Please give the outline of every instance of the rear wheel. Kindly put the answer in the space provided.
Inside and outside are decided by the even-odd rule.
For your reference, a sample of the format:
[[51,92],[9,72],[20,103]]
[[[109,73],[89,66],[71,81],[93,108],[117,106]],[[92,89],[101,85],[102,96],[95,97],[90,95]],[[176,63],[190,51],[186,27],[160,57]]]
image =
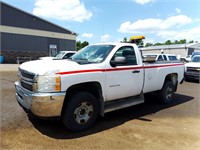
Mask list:
[[175,89],[175,87],[174,87],[172,82],[168,80],[166,80],[161,90],[160,92],[159,90],[158,97],[160,101],[161,102],[165,104],[169,103],[173,100]]
[[80,131],[85,130],[92,126],[96,120],[98,115],[99,109],[97,99],[91,94],[87,92],[80,92],[71,97],[71,98],[67,104],[63,114],[63,122],[68,129],[72,131]]

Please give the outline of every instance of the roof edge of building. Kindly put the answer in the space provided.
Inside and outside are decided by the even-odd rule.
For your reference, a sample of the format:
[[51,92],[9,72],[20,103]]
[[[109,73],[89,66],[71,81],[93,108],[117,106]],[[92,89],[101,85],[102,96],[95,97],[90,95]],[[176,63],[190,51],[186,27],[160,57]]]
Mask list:
[[58,25],[51,22],[47,20],[40,17],[34,15],[21,9],[11,5],[5,2],[0,1],[0,6],[1,4],[1,3],[8,6],[13,8],[17,10],[27,14],[31,16],[39,19],[53,25],[66,31],[71,32],[71,34],[78,36],[79,34],[75,32],[70,30]]

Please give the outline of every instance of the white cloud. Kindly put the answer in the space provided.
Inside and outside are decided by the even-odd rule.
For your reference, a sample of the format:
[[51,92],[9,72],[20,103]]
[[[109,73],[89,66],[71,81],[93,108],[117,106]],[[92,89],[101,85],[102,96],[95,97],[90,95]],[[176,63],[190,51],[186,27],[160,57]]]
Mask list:
[[73,21],[82,22],[86,20],[88,20],[92,17],[92,13],[85,8],[84,4],[79,1],[81,0],[36,0],[35,4],[35,8],[33,10],[33,14],[39,16],[43,17],[56,19],[60,20]]
[[169,17],[163,21],[162,20],[162,25],[164,28],[164,30],[166,26],[166,29],[173,27],[182,26],[186,24],[192,23],[192,19],[187,16],[183,15],[176,15],[178,16],[173,16]]
[[178,8],[176,8],[175,10],[179,15],[181,12],[182,11]]
[[177,33],[177,31],[159,31],[156,35],[164,39],[168,39],[170,37],[174,37]]
[[102,43],[103,42],[110,42],[110,40],[111,36],[109,34],[105,34],[100,37]]
[[147,38],[143,41],[144,43],[145,46],[146,44],[147,43],[155,43],[154,39],[152,38]]
[[135,2],[139,4],[143,5],[154,2],[154,0],[132,0]]
[[173,31],[162,31],[157,34],[157,36],[158,36],[162,38],[168,40],[166,39],[175,40],[186,39],[188,41],[192,40],[197,41],[199,41],[200,43],[200,27],[195,27],[197,28],[188,29],[190,30]]
[[119,29],[118,30],[119,32],[124,33],[133,33],[150,32],[155,32],[163,30],[166,30],[172,28],[176,28],[192,22],[192,19],[187,16],[183,15],[178,15],[176,16],[171,16],[163,20],[161,19],[149,18],[151,19],[137,20],[137,21],[132,23],[129,21],[125,22],[121,24]]
[[92,38],[93,36],[93,34],[91,33],[84,33],[83,32],[82,37],[87,38]]

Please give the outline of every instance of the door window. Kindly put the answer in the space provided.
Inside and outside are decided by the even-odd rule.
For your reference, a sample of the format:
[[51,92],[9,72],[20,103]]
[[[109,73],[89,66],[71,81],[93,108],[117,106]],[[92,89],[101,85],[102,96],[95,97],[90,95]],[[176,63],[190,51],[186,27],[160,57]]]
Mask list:
[[125,57],[126,62],[127,63],[123,64],[123,66],[132,65],[137,65],[137,62],[134,49],[132,46],[124,46],[120,48],[119,48],[112,58],[113,61],[116,57]]
[[74,53],[67,53],[63,58],[63,59],[67,59],[71,57]]

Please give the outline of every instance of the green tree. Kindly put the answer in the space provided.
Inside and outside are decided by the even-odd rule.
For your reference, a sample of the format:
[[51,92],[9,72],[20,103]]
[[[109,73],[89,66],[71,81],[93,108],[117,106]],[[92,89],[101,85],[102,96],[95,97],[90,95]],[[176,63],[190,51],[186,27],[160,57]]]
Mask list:
[[144,42],[141,40],[138,45],[140,47],[144,47]]
[[174,40],[176,41],[172,44],[180,44],[178,40]]
[[122,41],[120,42],[124,43],[128,42],[127,37],[124,37]]
[[82,42],[81,46],[82,48],[90,44],[88,43],[90,42],[85,41],[83,42]]
[[169,40],[168,40],[163,44],[167,45],[171,45],[173,43]]
[[180,44],[185,44],[186,43],[186,39],[182,39],[181,41],[180,39]]
[[77,41],[76,44],[76,49],[77,51],[81,49],[81,41]]
[[153,46],[153,43],[147,43],[146,42],[145,47]]
[[190,41],[188,42],[190,43],[194,43],[194,41],[192,40]]
[[159,43],[155,43],[154,46],[157,46],[162,45],[164,44],[157,42]]
[[81,41],[77,41],[76,44],[76,49],[77,51],[90,44],[88,43],[90,42],[85,41],[81,43]]

